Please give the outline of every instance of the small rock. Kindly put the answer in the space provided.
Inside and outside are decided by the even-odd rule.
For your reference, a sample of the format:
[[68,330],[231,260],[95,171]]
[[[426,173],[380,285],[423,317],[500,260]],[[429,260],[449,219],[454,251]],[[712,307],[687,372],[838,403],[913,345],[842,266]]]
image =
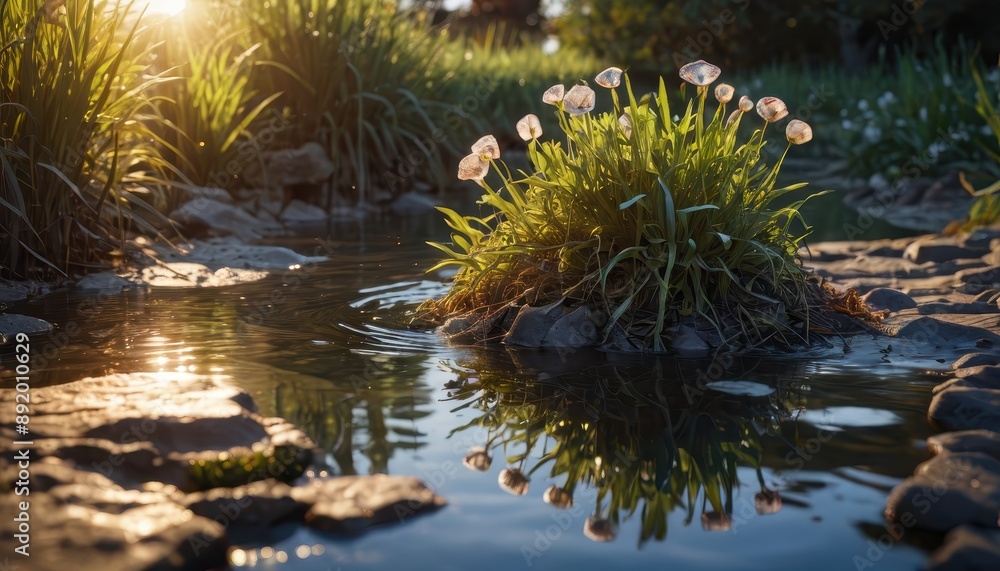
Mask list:
[[1000,434],[992,431],[981,430],[972,430],[942,433],[928,438],[928,449],[934,454],[956,453],[963,452],[976,452],[985,454],[1000,461]]
[[943,347],[967,348],[978,345],[982,339],[994,343],[1000,342],[1000,335],[982,328],[939,320],[930,317],[924,316],[907,323],[896,332],[895,337],[908,340],[915,343]]
[[927,262],[941,263],[958,259],[964,259],[979,258],[988,253],[988,248],[965,247],[952,243],[943,243],[935,239],[922,239],[914,242],[907,247],[903,254],[903,258],[919,264]]
[[893,312],[917,307],[917,303],[908,295],[898,290],[887,288],[876,288],[864,295],[862,299],[865,303],[874,309],[879,310],[888,310]]
[[955,278],[964,285],[959,289],[965,293],[972,293],[977,294],[989,289],[1000,287],[1000,267],[987,267],[981,268],[964,270],[957,272]]
[[282,222],[289,223],[315,223],[324,222],[330,217],[323,209],[315,205],[309,204],[294,198],[280,214],[279,218]]
[[176,188],[183,188],[190,199],[196,199],[200,198],[207,199],[229,204],[233,203],[233,196],[226,190],[221,188],[211,187],[199,187],[185,186]]
[[954,431],[961,430],[983,429],[995,431],[1000,431],[1000,390],[965,387],[951,387],[939,392],[933,398],[928,411],[928,418],[944,430]]
[[964,525],[954,529],[948,533],[941,547],[932,553],[924,567],[924,571],[996,571],[1000,558],[1000,530],[982,528]]
[[215,234],[224,235],[235,235],[245,239],[255,239],[261,237],[257,229],[259,222],[254,216],[239,207],[210,199],[196,199],[186,203],[170,214],[170,218],[189,230],[207,230]]
[[262,480],[233,488],[216,488],[203,492],[198,492],[185,495],[182,504],[197,515],[216,521],[226,521],[242,525],[267,526],[286,520],[301,518],[308,510],[313,502],[302,500],[306,499],[304,494],[297,498],[293,498],[292,487],[284,483],[267,480]]
[[604,313],[586,306],[579,306],[572,309],[567,313],[555,321],[542,340],[541,346],[545,347],[568,348],[578,348],[596,346],[601,340],[601,329],[607,319]]
[[285,188],[291,186],[303,184],[320,184],[329,178],[333,173],[335,168],[322,145],[314,142],[310,142],[297,149],[288,149],[266,153],[264,157],[266,165],[266,172],[261,182],[270,188]]
[[133,284],[129,281],[111,272],[102,272],[88,275],[75,282],[76,289],[96,292],[109,293],[119,293],[124,289],[130,288]]
[[44,320],[28,316],[16,314],[4,314],[0,316],[0,344],[15,342],[17,333],[23,333],[31,336],[40,335],[51,332],[54,328],[52,324]]
[[545,306],[535,307],[525,305],[521,307],[510,328],[504,336],[504,344],[515,346],[535,348],[541,347],[546,335],[559,318],[564,315],[562,300]]
[[1000,306],[994,304],[983,302],[959,303],[945,303],[934,302],[921,304],[918,309],[918,313],[925,315],[936,314],[979,314],[1000,313]]
[[1000,364],[1000,356],[983,353],[969,353],[955,361],[952,365],[952,369],[959,369],[982,366],[994,366]]
[[306,524],[324,531],[351,535],[360,533],[375,525],[392,522],[402,522],[416,515],[441,508],[446,504],[445,500],[436,494],[417,478],[378,474],[370,476],[346,476],[323,480],[314,480],[292,490],[293,497],[306,501],[313,499],[314,503],[305,516]]
[[397,214],[411,216],[422,215],[432,213],[439,203],[439,200],[427,195],[415,192],[409,192],[399,196],[391,205],[392,211]]
[[900,523],[907,528],[912,527],[935,531],[947,531],[964,524],[980,525],[995,528],[1000,510],[1000,461],[983,454],[971,452],[938,455],[918,466],[914,474],[896,487],[888,498],[885,514],[888,519]]
[[692,324],[688,323],[679,325],[671,341],[671,348],[674,353],[683,356],[695,356],[707,354],[710,350],[710,346],[699,334],[696,327]]

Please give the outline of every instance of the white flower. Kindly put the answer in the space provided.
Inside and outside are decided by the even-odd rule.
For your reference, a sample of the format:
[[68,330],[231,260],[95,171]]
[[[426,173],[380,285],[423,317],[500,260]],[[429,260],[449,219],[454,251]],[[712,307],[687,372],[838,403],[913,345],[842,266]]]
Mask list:
[[587,113],[594,109],[595,105],[596,97],[594,90],[589,87],[580,85],[576,85],[566,93],[563,102],[565,110],[571,115],[579,115]]
[[550,105],[556,105],[564,99],[565,89],[562,83],[551,87],[544,92],[542,99],[543,102]]
[[774,97],[763,97],[757,103],[756,108],[759,115],[769,123],[773,123],[782,119],[788,115],[787,107],[783,101]]
[[498,143],[496,139],[493,135],[486,135],[478,140],[471,148],[473,153],[481,155],[484,160],[488,161],[491,159],[498,159],[501,157]]
[[742,114],[743,113],[740,109],[736,109],[731,113],[727,119],[726,123],[726,127],[728,127],[735,123]]
[[921,107],[918,112],[918,115],[922,122],[923,121],[927,121],[928,119],[928,111],[926,107]]
[[796,145],[804,144],[812,140],[813,134],[811,126],[807,123],[797,119],[793,119],[786,127],[786,137],[789,142]]
[[740,99],[738,103],[739,108],[741,112],[745,113],[750,111],[754,108],[754,104],[752,100],[748,96],[744,95]]
[[516,129],[520,137],[525,141],[536,139],[542,135],[542,128],[539,118],[533,114],[528,114],[516,123]]
[[868,110],[869,106],[867,100],[861,100],[857,103],[857,107],[859,111],[864,111]]
[[679,69],[679,75],[682,80],[697,86],[706,86],[714,82],[720,76],[721,72],[720,68],[703,60],[700,60],[686,64]]
[[942,77],[942,84],[946,87],[950,87],[954,84],[950,75],[950,74],[945,73]]
[[760,515],[774,514],[780,510],[782,506],[782,500],[778,491],[765,490],[754,495],[756,513]]
[[483,180],[488,173],[489,169],[489,162],[483,159],[482,155],[474,153],[467,156],[460,161],[458,169],[458,176],[459,180],[474,180],[479,181]]
[[723,83],[715,87],[714,94],[716,98],[719,102],[724,104],[729,102],[734,97],[734,88],[730,85]]
[[853,130],[854,125],[853,124],[850,120],[846,119],[844,119],[841,124],[843,130]]
[[620,85],[623,72],[620,68],[614,67],[610,67],[596,76],[595,81],[600,86],[611,89],[618,87]]

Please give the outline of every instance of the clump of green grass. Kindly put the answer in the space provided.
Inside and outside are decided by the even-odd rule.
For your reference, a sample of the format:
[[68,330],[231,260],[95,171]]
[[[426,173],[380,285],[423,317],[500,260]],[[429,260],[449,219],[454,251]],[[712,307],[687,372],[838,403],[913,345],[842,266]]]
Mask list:
[[[991,89],[974,63],[971,68],[973,77],[977,87],[974,107],[982,118],[995,139],[996,146],[983,145],[983,149],[993,162],[991,172],[987,173],[995,178],[1000,170],[1000,89]],[[961,180],[966,189],[978,199],[971,206],[968,218],[960,227],[968,231],[978,227],[994,225],[1000,218],[1000,179],[980,190],[975,190],[963,175]]]
[[262,45],[250,42],[248,24],[239,18],[239,7],[224,4],[210,6],[202,2],[187,7],[184,18],[171,18],[158,26],[157,60],[173,67],[165,70],[152,98],[156,111],[151,129],[164,157],[173,167],[172,178],[180,182],[201,186],[231,187],[252,157],[264,150],[263,145],[249,148],[250,152],[240,146],[251,141],[256,121],[283,93],[262,94],[251,82],[254,55]]
[[444,158],[448,144],[440,118],[449,108],[439,97],[454,72],[439,64],[449,44],[445,30],[430,27],[428,15],[399,10],[395,2],[380,0],[290,0],[278,2],[245,2],[243,8],[252,25],[252,36],[263,44],[254,86],[266,93],[284,92],[281,102],[295,126],[284,143],[295,145],[314,140],[326,146],[336,167],[332,183],[336,189],[353,189],[354,198],[364,201],[375,188],[397,190],[400,179],[423,178],[439,186],[444,186]]
[[[686,315],[709,321],[725,340],[741,337],[740,343],[760,342],[777,334],[784,338],[800,321],[808,331],[810,290],[796,256],[805,234],[792,231],[803,199],[780,209],[770,204],[805,184],[777,188],[775,182],[785,154],[770,166],[761,157],[768,125],[788,115],[783,101],[763,97],[755,107],[766,120],[745,142],[738,140],[738,127],[755,105],[745,97],[731,114],[732,87],[718,85],[719,104],[713,111],[708,101],[709,86],[720,70],[702,61],[685,67],[681,76],[698,85],[698,92],[676,116],[669,103],[666,81],[661,78],[657,95],[637,99],[625,75],[624,99],[618,98],[622,71],[612,67],[597,77],[598,84],[608,85],[614,111],[592,114],[596,92],[581,84],[562,94],[562,86],[545,93],[545,100],[553,104],[565,141],[539,140],[539,125],[529,115],[519,130],[527,141],[533,172],[513,175],[500,160],[495,138],[484,137],[460,165],[459,178],[476,179],[485,191],[483,216],[469,216],[441,207],[452,230],[452,245],[433,244],[448,256],[434,268],[457,266],[453,286],[444,298],[427,302],[422,308],[432,320],[469,312],[485,315],[511,304],[541,305],[565,299],[605,310],[610,327],[621,327],[645,348],[663,352],[668,328]],[[801,121],[791,121],[786,130],[790,144],[811,139],[811,129]],[[499,171],[499,186],[495,188],[484,179],[491,165]]]
[[131,1],[101,0],[60,3],[29,0],[4,0],[0,5],[0,222],[0,265],[6,278],[49,277],[109,264],[120,256],[128,230],[133,229],[155,236],[163,220],[150,205],[157,200],[148,190],[126,186],[130,174],[159,163],[154,149],[144,143],[136,116],[145,104],[141,91],[152,81],[144,77],[143,52],[131,49],[139,32],[140,12]]

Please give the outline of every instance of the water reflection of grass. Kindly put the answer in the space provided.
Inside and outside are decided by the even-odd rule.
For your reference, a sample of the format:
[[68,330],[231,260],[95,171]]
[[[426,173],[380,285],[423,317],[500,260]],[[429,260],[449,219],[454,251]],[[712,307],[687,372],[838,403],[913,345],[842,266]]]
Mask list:
[[[526,478],[546,468],[549,478],[564,483],[546,490],[545,500],[559,507],[569,507],[574,494],[586,489],[596,492],[594,513],[585,526],[586,536],[599,541],[610,540],[619,521],[638,516],[641,520],[641,542],[666,539],[669,514],[680,509],[685,515],[685,526],[699,514],[706,531],[730,528],[734,491],[738,486],[737,466],[745,465],[757,469],[760,490],[754,498],[758,514],[772,513],[781,508],[779,492],[767,489],[761,469],[763,454],[761,438],[791,412],[784,395],[747,399],[699,389],[680,379],[668,379],[658,367],[637,375],[633,370],[608,366],[595,374],[566,377],[540,376],[533,380],[513,379],[502,373],[484,373],[458,368],[452,398],[462,403],[456,408],[479,411],[475,419],[455,429],[451,434],[478,427],[488,432],[484,451],[473,451],[467,466],[485,471],[490,465],[482,456],[503,455],[507,463]],[[518,495],[526,491],[526,483],[503,472],[501,486]]]

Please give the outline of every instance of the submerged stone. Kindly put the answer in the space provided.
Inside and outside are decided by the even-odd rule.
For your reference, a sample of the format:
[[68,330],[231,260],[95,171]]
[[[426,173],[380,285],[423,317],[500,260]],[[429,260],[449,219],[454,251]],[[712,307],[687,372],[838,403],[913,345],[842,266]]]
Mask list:
[[316,479],[293,489],[293,499],[313,504],[304,517],[307,524],[323,531],[344,534],[358,534],[376,525],[393,522],[402,523],[414,516],[436,510],[446,505],[446,501],[437,495],[418,478],[377,474],[370,476],[345,476],[328,479]]
[[914,527],[935,531],[947,531],[965,523],[996,528],[1000,508],[1000,461],[981,453],[963,452],[937,456],[919,465],[913,475],[895,488],[890,495],[885,512],[887,518],[906,527]]
[[17,314],[2,314],[0,317],[0,344],[4,344],[15,343],[17,333],[22,333],[33,336],[48,333],[55,328],[52,324],[44,320],[29,316]]
[[941,547],[932,553],[923,571],[995,571],[1000,561],[1000,530],[963,525],[948,533]]

